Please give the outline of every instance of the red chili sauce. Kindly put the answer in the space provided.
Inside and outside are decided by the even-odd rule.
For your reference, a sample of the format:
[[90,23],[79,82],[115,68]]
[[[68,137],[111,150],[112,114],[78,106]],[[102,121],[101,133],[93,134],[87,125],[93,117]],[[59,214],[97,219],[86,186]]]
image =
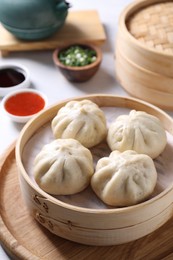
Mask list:
[[39,95],[35,93],[27,92],[24,93],[19,93],[9,98],[5,103],[5,109],[11,114],[18,116],[26,116],[34,114],[38,112],[45,107],[45,102],[43,98]]

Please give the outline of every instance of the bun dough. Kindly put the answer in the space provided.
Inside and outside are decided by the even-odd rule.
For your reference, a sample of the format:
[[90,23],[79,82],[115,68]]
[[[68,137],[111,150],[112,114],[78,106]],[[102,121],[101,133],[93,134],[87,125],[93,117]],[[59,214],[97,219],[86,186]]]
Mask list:
[[77,140],[71,139],[58,139],[44,146],[40,152],[36,157],[34,163],[34,176],[37,183],[43,190],[51,194],[58,195],[65,195],[78,193],[84,189],[89,185],[91,177],[94,171],[93,163],[93,159],[90,151],[79,143]]
[[142,201],[146,199],[153,191],[156,184],[157,178],[157,173],[153,161],[149,156],[142,154],[138,154],[134,151],[129,150],[122,153],[118,151],[113,151],[109,157],[105,157],[99,160],[96,166],[96,171],[91,179],[91,185],[93,189],[99,198],[104,202],[109,205],[114,206],[128,206],[133,205]]
[[55,138],[73,138],[77,140],[86,147],[89,148],[98,144],[106,137],[107,133],[106,120],[105,116],[103,112],[96,104],[89,100],[83,100],[81,101],[72,101],[68,102],[65,106],[60,109],[57,114],[52,121],[52,128]]
[[134,150],[138,153],[147,154],[152,158],[156,158],[159,154],[163,152],[167,142],[166,133],[159,119],[156,117],[145,112],[132,110],[129,115],[122,115],[117,118],[116,121],[111,124],[108,130],[107,142],[111,150],[118,150],[122,152],[126,150]]

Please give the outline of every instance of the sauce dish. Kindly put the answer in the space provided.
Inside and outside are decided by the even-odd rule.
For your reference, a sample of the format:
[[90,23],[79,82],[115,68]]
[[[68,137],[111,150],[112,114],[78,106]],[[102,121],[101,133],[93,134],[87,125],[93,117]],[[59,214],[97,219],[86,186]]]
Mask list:
[[2,103],[3,110],[10,119],[16,122],[25,123],[40,111],[46,107],[47,103],[47,98],[44,93],[34,89],[23,89],[21,90],[17,90],[10,93],[3,98]]

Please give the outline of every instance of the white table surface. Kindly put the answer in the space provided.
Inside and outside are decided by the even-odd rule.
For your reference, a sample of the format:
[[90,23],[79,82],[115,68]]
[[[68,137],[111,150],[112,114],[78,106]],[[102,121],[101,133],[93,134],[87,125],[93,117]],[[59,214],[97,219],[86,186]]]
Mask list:
[[[50,106],[56,102],[70,97],[81,96],[87,94],[102,93],[122,95],[128,95],[120,86],[116,80],[115,73],[115,62],[114,58],[115,44],[118,20],[120,14],[123,8],[132,1],[130,0],[111,0],[107,1],[99,0],[86,0],[88,1],[67,0],[72,6],[70,10],[98,10],[102,24],[104,25],[107,39],[106,43],[101,47],[103,52],[103,60],[100,68],[96,75],[88,82],[77,84],[68,82],[58,70],[55,66],[52,59],[52,51],[44,51],[26,52],[10,53],[9,57],[0,58],[0,65],[10,62],[14,62],[23,64],[30,70],[31,76],[32,86],[37,89],[42,91],[47,95]],[[24,124],[14,123],[3,113],[2,108],[0,109],[0,155],[2,155],[12,142],[16,140]],[[0,246],[0,260],[5,260],[9,258]],[[168,113],[172,116],[172,112]],[[1,97],[0,104],[2,99]]]

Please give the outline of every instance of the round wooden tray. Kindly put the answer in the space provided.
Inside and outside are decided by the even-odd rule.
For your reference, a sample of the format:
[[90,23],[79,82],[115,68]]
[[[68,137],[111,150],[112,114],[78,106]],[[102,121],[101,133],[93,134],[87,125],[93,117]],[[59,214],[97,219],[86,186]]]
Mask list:
[[172,247],[173,233],[173,221],[171,219],[163,226],[156,231],[145,237],[126,244],[115,246],[107,246],[103,247],[95,246],[86,246],[63,239],[51,233],[32,218],[26,208],[21,196],[17,171],[14,149],[15,145],[13,144],[9,148],[0,161],[0,239],[2,244],[9,254],[14,259],[31,259],[33,260],[40,259],[44,260],[49,259],[61,259],[59,260],[68,259],[110,259],[145,259],[149,256],[150,259],[162,259],[166,257],[173,259]]

